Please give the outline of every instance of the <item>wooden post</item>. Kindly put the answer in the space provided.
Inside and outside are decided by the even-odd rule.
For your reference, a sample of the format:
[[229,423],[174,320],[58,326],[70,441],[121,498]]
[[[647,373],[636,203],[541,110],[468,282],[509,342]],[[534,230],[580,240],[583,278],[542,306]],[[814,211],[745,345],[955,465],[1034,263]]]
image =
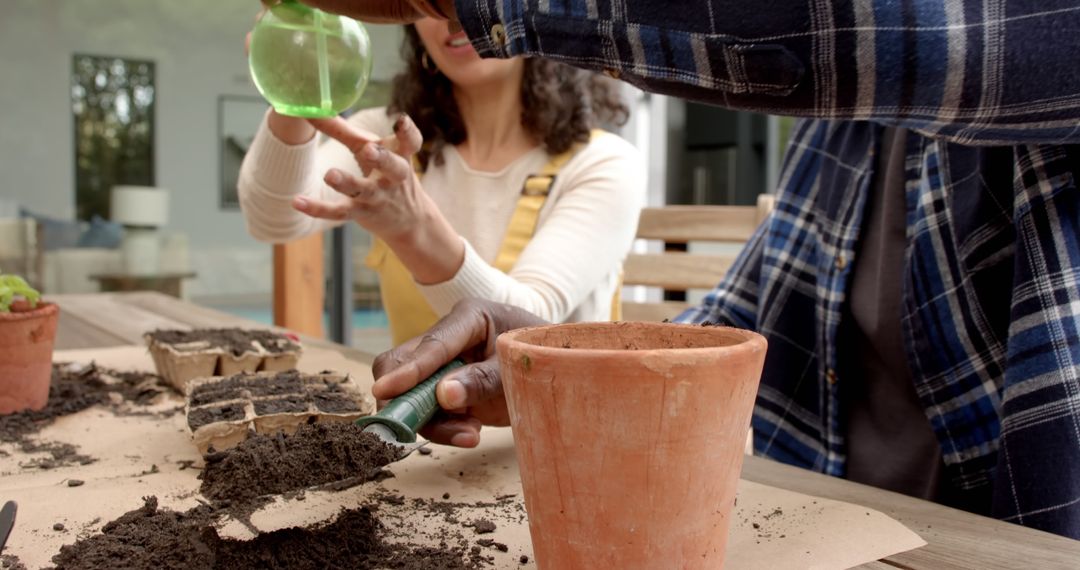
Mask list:
[[317,338],[324,338],[323,323],[325,290],[324,271],[323,238],[321,233],[286,244],[274,245],[273,272],[274,321],[275,325]]

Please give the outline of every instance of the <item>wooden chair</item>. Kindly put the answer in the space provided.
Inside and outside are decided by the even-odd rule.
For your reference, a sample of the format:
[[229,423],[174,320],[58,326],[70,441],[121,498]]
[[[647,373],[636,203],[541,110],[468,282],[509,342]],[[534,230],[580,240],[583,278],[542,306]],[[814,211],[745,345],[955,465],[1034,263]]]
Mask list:
[[[662,241],[667,248],[670,244],[684,245],[694,242],[744,244],[773,207],[774,196],[761,194],[757,206],[672,206],[642,209],[636,236],[640,239]],[[734,261],[736,254],[704,254],[679,251],[666,251],[662,253],[630,254],[624,265],[623,287],[637,285],[662,289],[666,291],[686,291],[696,289],[712,289],[723,277]],[[690,305],[684,301],[632,302],[623,300],[622,319],[629,321],[659,321],[676,316]]]

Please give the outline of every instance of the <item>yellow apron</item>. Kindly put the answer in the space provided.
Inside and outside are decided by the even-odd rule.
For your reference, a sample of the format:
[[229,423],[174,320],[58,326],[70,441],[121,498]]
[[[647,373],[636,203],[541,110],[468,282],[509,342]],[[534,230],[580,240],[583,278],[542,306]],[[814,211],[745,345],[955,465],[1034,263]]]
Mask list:
[[[364,263],[378,273],[381,299],[388,318],[392,339],[395,346],[423,333],[438,321],[439,317],[430,306],[418,288],[411,274],[390,248],[382,240],[375,238]],[[579,142],[562,154],[552,157],[539,173],[528,177],[525,182],[493,266],[505,273],[509,272],[535,233],[538,218],[559,170],[586,145]],[[617,320],[621,316],[620,287],[616,289],[612,302],[612,320]],[[594,130],[590,136],[594,138],[605,131]]]

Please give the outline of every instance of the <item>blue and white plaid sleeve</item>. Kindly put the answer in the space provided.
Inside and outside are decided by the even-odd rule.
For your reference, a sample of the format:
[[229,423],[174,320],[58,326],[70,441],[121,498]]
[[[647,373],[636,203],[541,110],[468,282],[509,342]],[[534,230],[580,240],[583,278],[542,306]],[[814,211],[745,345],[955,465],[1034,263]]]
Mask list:
[[465,30],[482,56],[538,55],[618,77],[648,90],[745,110],[828,119],[874,120],[969,144],[995,144],[1080,142],[1080,4],[1072,0],[824,0],[813,2],[785,2],[614,0],[457,0],[457,11]]

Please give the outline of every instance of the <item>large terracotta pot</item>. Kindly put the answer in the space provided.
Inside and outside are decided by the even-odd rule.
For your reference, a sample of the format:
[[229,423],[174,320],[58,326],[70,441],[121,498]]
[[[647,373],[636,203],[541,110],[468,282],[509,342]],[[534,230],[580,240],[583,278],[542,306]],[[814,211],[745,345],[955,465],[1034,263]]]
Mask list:
[[55,304],[41,303],[33,310],[6,313],[0,313],[0,415],[28,409],[41,409],[47,403],[51,376],[52,355],[57,327],[59,310]]
[[723,563],[729,525],[750,419],[766,351],[766,339],[755,333],[730,328],[637,322],[629,323],[584,323],[527,328],[500,335],[497,347],[518,458],[536,562],[541,569],[610,568],[614,569],[719,568]]

